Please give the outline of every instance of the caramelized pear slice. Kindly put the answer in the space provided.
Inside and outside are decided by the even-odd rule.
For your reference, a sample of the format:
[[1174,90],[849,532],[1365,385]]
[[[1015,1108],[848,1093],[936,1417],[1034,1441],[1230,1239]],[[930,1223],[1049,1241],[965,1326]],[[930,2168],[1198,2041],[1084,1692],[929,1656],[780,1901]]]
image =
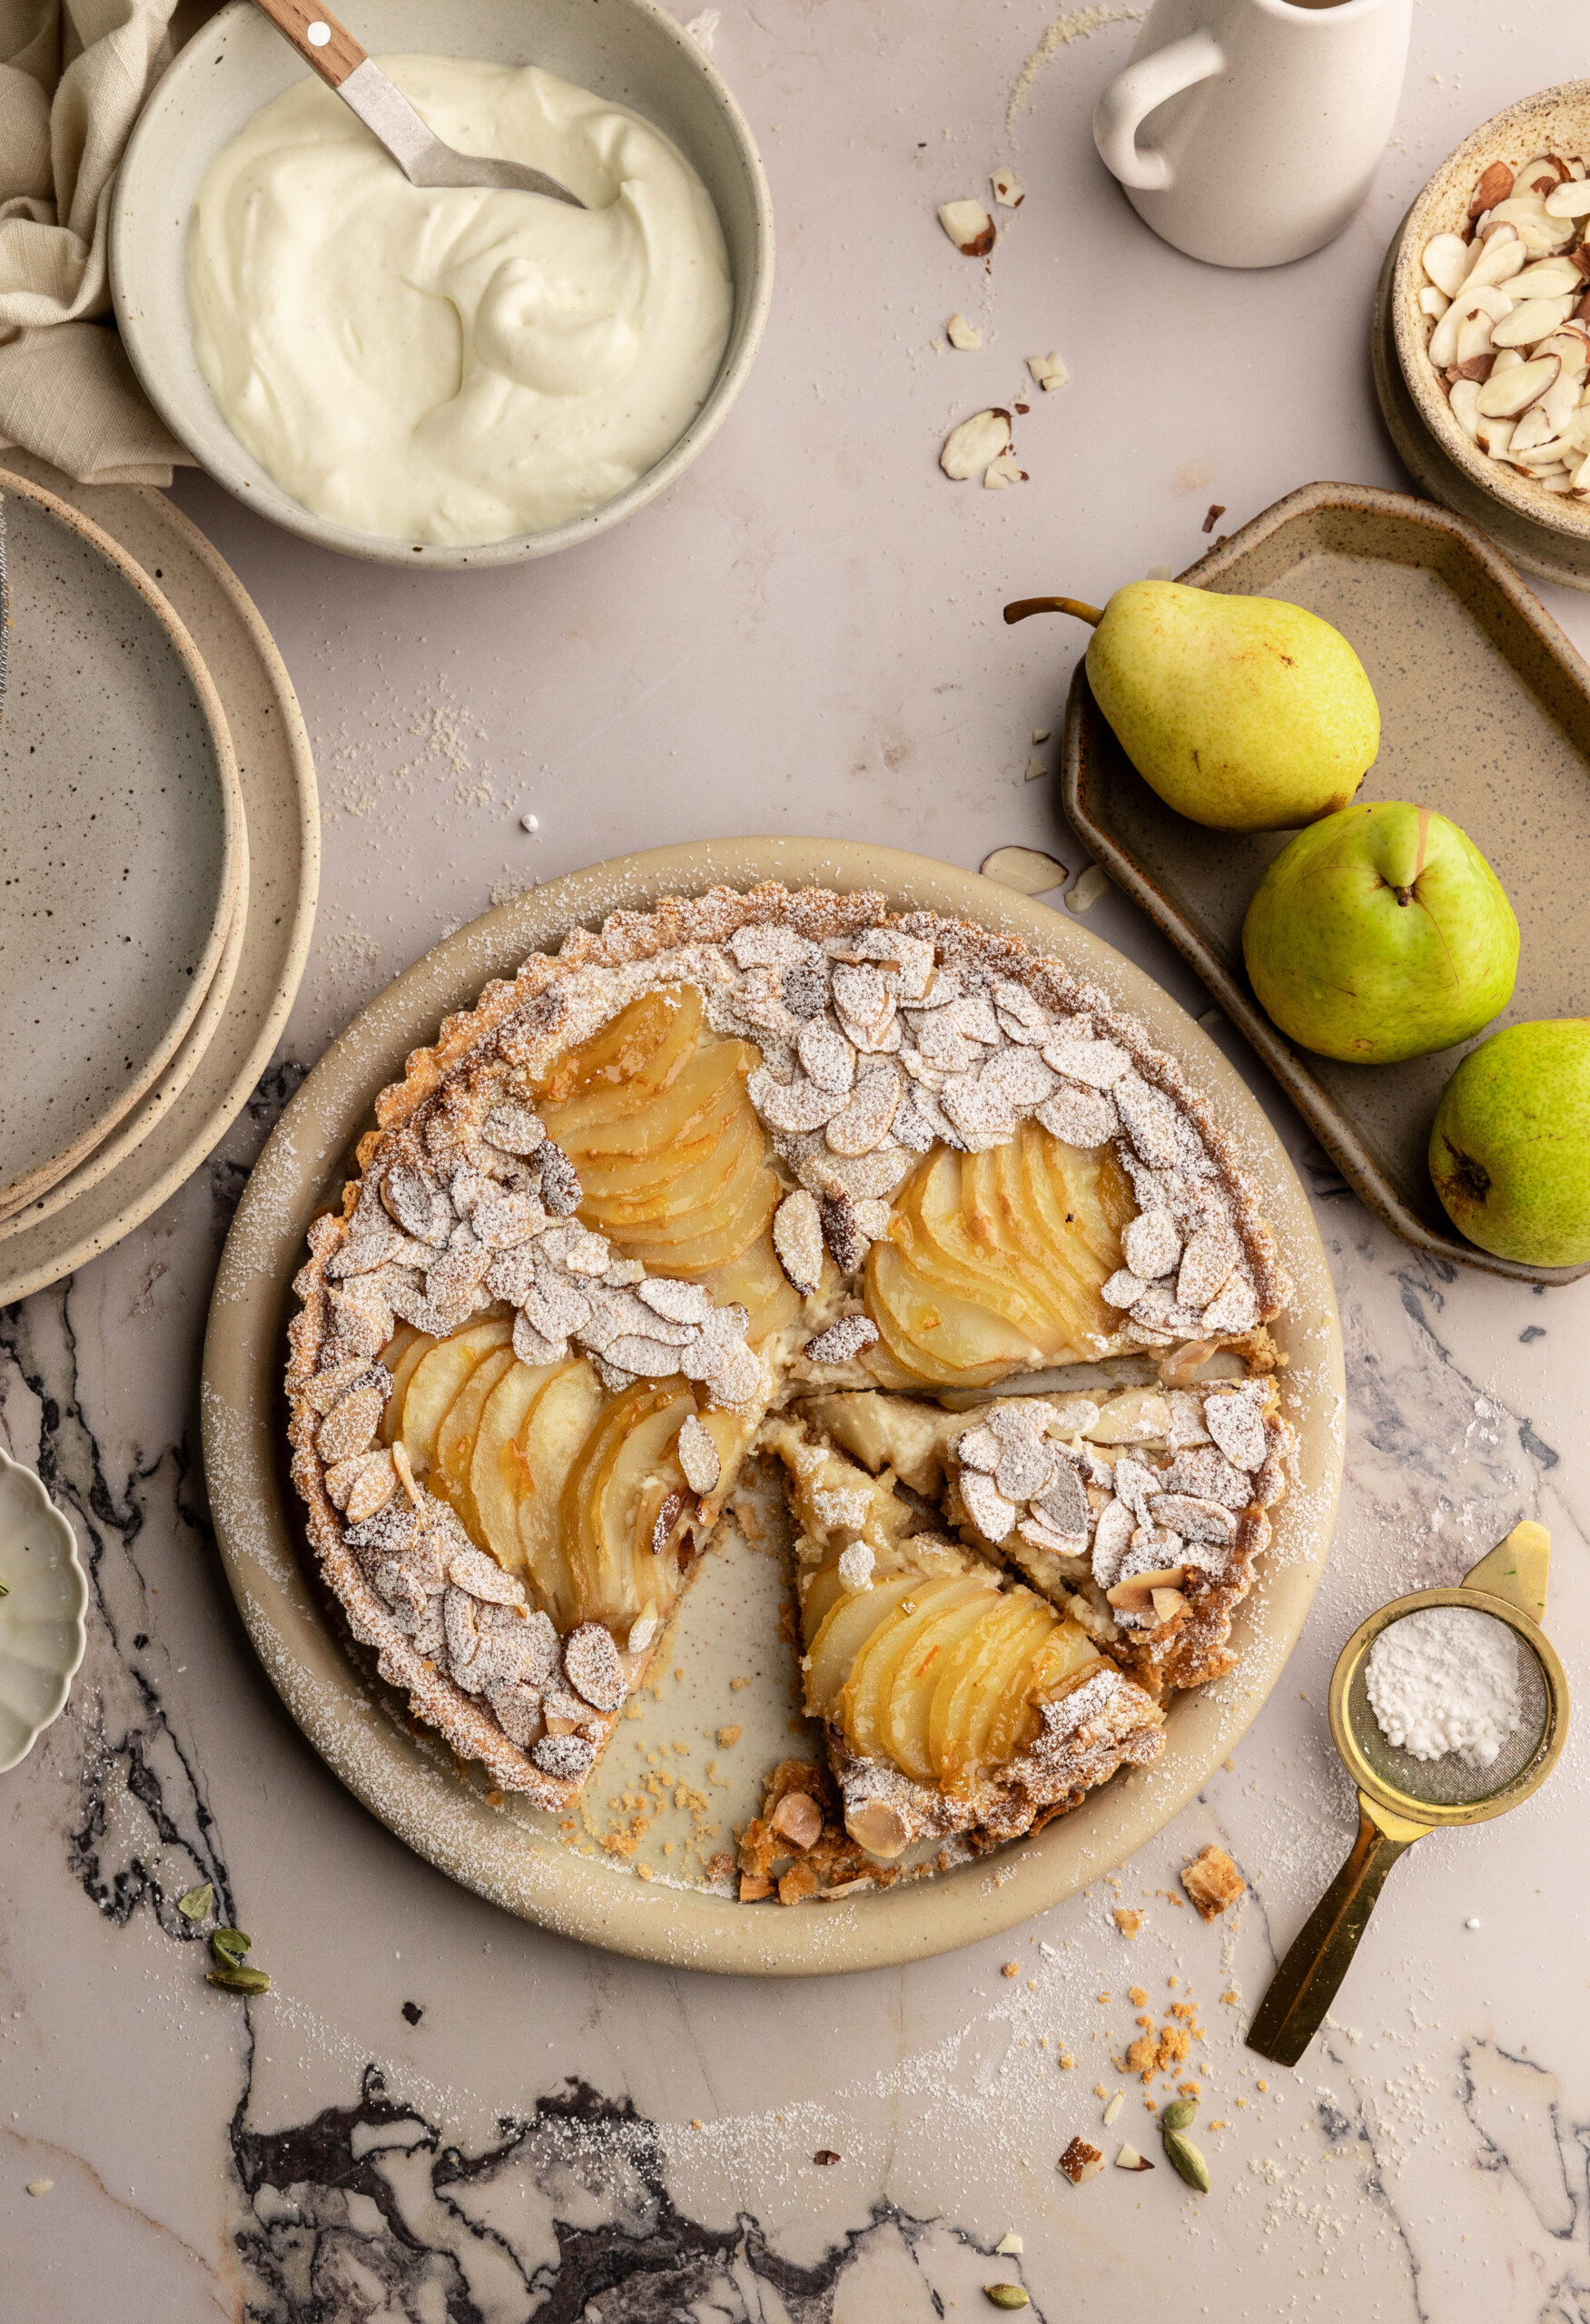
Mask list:
[[637,999],[583,1043],[569,1050],[548,1069],[536,1087],[544,1107],[563,1105],[578,1092],[624,1086],[636,1104],[643,1104],[671,1082],[696,1045],[702,1019],[702,994],[694,985],[660,988]]
[[[637,1618],[647,1601],[665,1610],[676,1594],[680,1577],[676,1549],[685,1523],[696,1506],[675,1451],[682,1422],[696,1410],[693,1394],[661,1392],[658,1407],[641,1417],[620,1443],[601,1484],[597,1520],[608,1612],[596,1617],[627,1623]],[[658,1525],[666,1513],[669,1517],[657,1540]]]
[[565,1107],[545,1107],[542,1115],[548,1131],[578,1164],[584,1157],[664,1153],[725,1087],[748,1076],[756,1062],[756,1052],[739,1041],[724,1041],[700,1051],[665,1090],[636,1097],[640,1084],[589,1091]]
[[995,1735],[1015,1729],[1027,1708],[1025,1677],[1050,1632],[1057,1626],[1057,1618],[1047,1603],[1023,1589],[1008,1593],[1020,1610],[1020,1622],[991,1640],[988,1661],[980,1669],[978,1683],[968,1701],[963,1729],[963,1771],[970,1781],[977,1779],[1002,1757],[993,1745]]
[[474,1540],[510,1572],[524,1578],[527,1569],[519,1518],[528,1470],[518,1441],[541,1389],[562,1366],[528,1366],[516,1360],[499,1375],[487,1398],[475,1433],[468,1482]]
[[997,1661],[1001,1649],[1024,1627],[1024,1610],[1012,1593],[1001,1593],[983,1620],[964,1635],[944,1661],[929,1715],[929,1751],[938,1782],[949,1791],[970,1789],[977,1772],[969,1754],[969,1736],[978,1698]]
[[422,1357],[407,1384],[402,1410],[401,1436],[416,1475],[427,1475],[435,1464],[437,1434],[453,1401],[477,1365],[489,1354],[510,1344],[512,1325],[509,1320],[492,1319],[469,1325],[449,1338],[436,1343]]
[[961,1640],[989,1616],[991,1600],[998,1595],[996,1580],[992,1574],[977,1587],[937,1609],[931,1621],[920,1630],[894,1674],[887,1714],[882,1731],[882,1745],[899,1768],[914,1779],[931,1785],[936,1778],[928,1736],[932,1707],[940,1675]]
[[1040,1727],[1037,1705],[1092,1663],[1103,1663],[1096,1647],[1078,1623],[1062,1618],[1045,1631],[1013,1679],[982,1744],[985,1765],[1000,1767],[1035,1739]]
[[438,1344],[433,1335],[420,1333],[405,1324],[382,1354],[381,1360],[392,1373],[393,1387],[383,1412],[380,1433],[380,1443],[390,1447],[400,1434],[403,1405],[409,1384],[424,1355]]
[[835,1717],[839,1699],[856,1656],[868,1637],[914,1589],[924,1586],[922,1575],[906,1575],[842,1596],[831,1608],[811,1641],[805,1679],[805,1701],[808,1713],[825,1718]]
[[894,1757],[889,1738],[891,1714],[904,1669],[916,1660],[921,1643],[943,1615],[970,1603],[982,1604],[998,1587],[992,1574],[986,1582],[975,1576],[923,1578],[871,1633],[857,1654],[839,1699],[838,1716],[854,1750],[865,1758]]
[[431,1483],[449,1501],[472,1537],[479,1533],[479,1521],[469,1494],[469,1473],[477,1430],[489,1393],[515,1361],[510,1345],[495,1349],[477,1364],[453,1401],[438,1429]]
[[518,1440],[522,1472],[519,1489],[519,1531],[524,1570],[560,1630],[571,1629],[578,1618],[577,1587],[564,1534],[562,1502],[568,1479],[605,1405],[604,1393],[591,1366],[581,1358],[554,1368],[530,1406]]

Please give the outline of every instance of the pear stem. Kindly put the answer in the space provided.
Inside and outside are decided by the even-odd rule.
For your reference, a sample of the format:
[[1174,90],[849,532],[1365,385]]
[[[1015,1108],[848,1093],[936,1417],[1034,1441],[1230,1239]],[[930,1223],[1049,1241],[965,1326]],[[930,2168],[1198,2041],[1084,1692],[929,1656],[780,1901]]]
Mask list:
[[1059,612],[1073,615],[1095,626],[1103,618],[1103,609],[1074,598],[1063,596],[1043,596],[1015,601],[1003,606],[1003,618],[1007,624],[1013,624],[1041,612]]

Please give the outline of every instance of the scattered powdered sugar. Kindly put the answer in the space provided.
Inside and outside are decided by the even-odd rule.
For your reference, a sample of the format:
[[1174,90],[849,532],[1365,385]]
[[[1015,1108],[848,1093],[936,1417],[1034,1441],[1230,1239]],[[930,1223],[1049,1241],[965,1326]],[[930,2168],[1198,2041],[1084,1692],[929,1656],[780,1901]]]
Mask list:
[[1438,1607],[1408,1615],[1383,1630],[1371,1648],[1366,1669],[1366,1685],[1378,1724],[1389,1742],[1425,1762],[1456,1753],[1469,1768],[1493,1766],[1505,1742],[1518,1730],[1522,1716],[1517,1643],[1506,1625],[1476,1609]]

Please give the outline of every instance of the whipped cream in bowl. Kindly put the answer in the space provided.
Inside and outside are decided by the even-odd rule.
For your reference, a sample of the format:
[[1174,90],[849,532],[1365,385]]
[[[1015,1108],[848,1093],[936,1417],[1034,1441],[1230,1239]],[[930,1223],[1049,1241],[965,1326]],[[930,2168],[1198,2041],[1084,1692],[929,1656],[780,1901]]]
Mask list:
[[[772,232],[759,160],[737,110],[701,52],[647,0],[616,0],[583,53],[572,31],[592,18],[552,0],[527,24],[490,0],[470,22],[478,59],[414,54],[414,9],[378,0],[362,26],[378,62],[443,139],[459,150],[528,161],[571,187],[587,207],[489,188],[415,188],[337,96],[305,72],[256,11],[224,9],[207,86],[186,51],[157,90],[130,147],[112,225],[112,283],[129,354],[160,414],[221,482],[291,529],[344,551],[396,564],[493,565],[540,556],[607,527],[670,483],[713,434],[748,369],[766,310]],[[519,62],[525,52],[549,54],[562,72]]]

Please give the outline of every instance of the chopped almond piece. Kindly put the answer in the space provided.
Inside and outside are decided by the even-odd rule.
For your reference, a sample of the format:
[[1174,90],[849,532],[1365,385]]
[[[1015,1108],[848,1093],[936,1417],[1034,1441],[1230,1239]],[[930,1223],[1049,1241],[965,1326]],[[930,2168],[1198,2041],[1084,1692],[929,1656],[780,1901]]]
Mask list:
[[1104,2166],[1104,2159],[1101,2152],[1079,2136],[1073,2138],[1060,2159],[1058,2167],[1074,2186],[1080,2185],[1098,2173]]

